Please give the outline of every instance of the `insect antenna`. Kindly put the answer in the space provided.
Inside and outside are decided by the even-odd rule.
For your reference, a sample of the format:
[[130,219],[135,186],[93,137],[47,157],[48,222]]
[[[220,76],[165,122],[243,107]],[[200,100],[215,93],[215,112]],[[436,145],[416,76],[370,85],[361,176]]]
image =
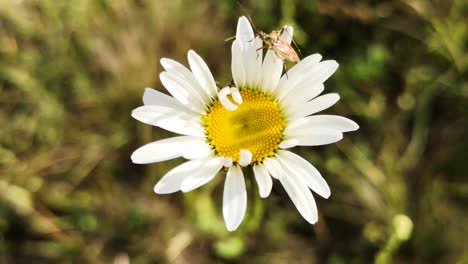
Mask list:
[[297,46],[296,40],[295,42],[293,38],[291,38],[292,42],[300,55],[302,56],[302,52],[298,45]]
[[230,37],[225,39],[225,42],[228,42],[233,40],[236,39],[236,36],[232,36]]
[[[259,32],[250,16],[247,11],[242,4],[238,1],[236,1],[237,4],[242,11],[244,13],[248,20],[251,25],[252,26],[256,36],[260,35],[259,34]],[[236,36],[232,36],[230,37],[225,39],[225,42],[228,42],[236,39]],[[255,39],[253,39],[249,41],[253,41]]]
[[258,35],[259,30],[257,29],[245,7],[238,1],[236,1],[237,4],[242,11],[245,15],[252,26],[255,33]]

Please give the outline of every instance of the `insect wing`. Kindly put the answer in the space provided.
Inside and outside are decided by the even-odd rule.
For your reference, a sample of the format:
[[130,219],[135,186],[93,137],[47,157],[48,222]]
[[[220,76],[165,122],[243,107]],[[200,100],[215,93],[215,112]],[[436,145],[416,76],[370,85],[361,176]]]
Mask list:
[[291,45],[285,41],[284,41],[280,36],[277,41],[274,43],[274,47],[277,55],[281,58],[288,61],[295,62],[295,63],[299,62],[299,58],[297,54]]

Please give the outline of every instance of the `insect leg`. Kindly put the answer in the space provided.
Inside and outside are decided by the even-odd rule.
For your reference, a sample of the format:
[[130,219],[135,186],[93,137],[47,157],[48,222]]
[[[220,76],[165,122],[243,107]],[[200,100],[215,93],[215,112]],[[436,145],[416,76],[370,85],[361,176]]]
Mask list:
[[269,47],[267,45],[263,45],[263,46],[257,49],[256,50],[257,55],[256,59],[258,59],[259,56],[258,51]]
[[288,81],[288,77],[287,70],[286,62],[283,58],[282,62],[283,60],[283,66],[286,78]]

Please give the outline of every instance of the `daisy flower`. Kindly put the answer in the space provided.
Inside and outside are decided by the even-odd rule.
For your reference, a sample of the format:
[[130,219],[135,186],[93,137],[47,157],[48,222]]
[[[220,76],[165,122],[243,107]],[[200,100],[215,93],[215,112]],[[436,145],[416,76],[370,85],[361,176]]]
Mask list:
[[[325,198],[330,197],[330,188],[317,169],[305,159],[287,149],[297,146],[315,146],[333,143],[342,139],[344,132],[358,130],[358,124],[341,116],[315,114],[330,107],[339,100],[339,95],[331,93],[319,96],[324,89],[323,83],[334,73],[339,65],[334,61],[321,61],[321,56],[317,54],[306,57],[282,76],[284,62],[270,49],[263,58],[262,40],[255,35],[249,22],[245,17],[240,17],[237,27],[236,39],[232,44],[232,60],[231,65],[234,85],[219,89],[209,69],[203,59],[193,51],[187,52],[190,70],[178,62],[162,58],[161,63],[165,70],[160,76],[161,81],[172,97],[149,88],[144,93],[142,106],[133,110],[132,116],[138,120],[182,135],[150,143],[139,148],[131,156],[133,163],[143,164],[157,162],[182,157],[188,161],[174,168],[164,175],[154,187],[154,191],[159,194],[191,191],[211,181],[223,167],[228,171],[225,177],[223,200],[223,216],[228,231],[236,230],[244,218],[247,205],[247,194],[242,167],[251,167],[258,186],[260,197],[267,198],[271,192],[274,178],[279,181],[302,216],[310,223],[315,223],[319,217],[312,191]],[[288,34],[284,34],[284,40],[291,42],[293,27],[287,27]]]

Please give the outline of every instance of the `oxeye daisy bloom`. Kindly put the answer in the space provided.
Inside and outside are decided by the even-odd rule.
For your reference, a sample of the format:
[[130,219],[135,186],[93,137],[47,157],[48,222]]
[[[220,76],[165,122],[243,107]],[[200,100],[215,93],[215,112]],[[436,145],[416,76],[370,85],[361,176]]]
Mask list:
[[[257,59],[262,57],[262,40],[255,35],[249,22],[245,17],[241,17],[238,22],[236,38],[232,45],[232,73],[234,82],[242,97],[251,99],[245,100],[238,110],[231,113],[230,130],[238,128],[230,141],[210,141],[219,153],[225,153],[224,148],[249,149],[253,154],[252,165],[261,198],[268,197],[272,187],[272,177],[279,181],[302,216],[310,223],[314,223],[319,219],[316,206],[311,190],[327,199],[330,195],[330,188],[317,169],[306,160],[287,149],[297,146],[316,146],[334,143],[342,139],[344,132],[354,131],[360,127],[354,122],[344,117],[332,115],[314,115],[334,105],[340,98],[338,94],[332,93],[319,96],[324,90],[324,83],[338,68],[337,62],[332,60],[322,61],[319,54],[310,55],[302,60],[283,75],[283,62],[273,49],[267,51],[263,60]],[[288,43],[292,41],[293,29],[287,25],[283,39]],[[224,130],[219,130],[218,134],[225,134]],[[215,133],[208,131],[210,136]]]
[[[188,192],[211,181],[224,166],[227,170],[223,196],[223,216],[228,231],[236,230],[244,218],[247,205],[247,195],[242,167],[251,167],[259,189],[260,198],[269,197],[273,183],[273,178],[279,180],[300,213],[308,222],[315,223],[319,217],[311,190],[325,198],[330,197],[330,188],[317,169],[307,161],[287,149],[297,146],[315,146],[333,143],[342,139],[343,133],[358,129],[358,124],[346,118],[332,115],[313,115],[336,103],[340,99],[337,94],[320,95],[324,89],[323,82],[332,75],[339,65],[334,61],[321,61],[321,56],[317,54],[306,57],[282,76],[283,62],[272,50],[268,50],[263,59],[262,40],[255,35],[249,22],[244,16],[238,20],[236,39],[232,45],[232,72],[234,85],[218,89],[213,77],[204,61],[194,51],[189,51],[188,59],[191,70],[172,60],[162,58],[161,63],[166,71],[160,74],[161,81],[173,97],[164,94],[147,87],[143,97],[144,106],[134,109],[132,116],[138,120],[183,135],[158,141],[142,146],[132,154],[132,162],[142,164],[156,162],[182,157],[189,160],[173,169],[163,176],[154,188],[155,193],[164,194],[179,191]],[[293,27],[287,27],[284,41],[291,42]]]

